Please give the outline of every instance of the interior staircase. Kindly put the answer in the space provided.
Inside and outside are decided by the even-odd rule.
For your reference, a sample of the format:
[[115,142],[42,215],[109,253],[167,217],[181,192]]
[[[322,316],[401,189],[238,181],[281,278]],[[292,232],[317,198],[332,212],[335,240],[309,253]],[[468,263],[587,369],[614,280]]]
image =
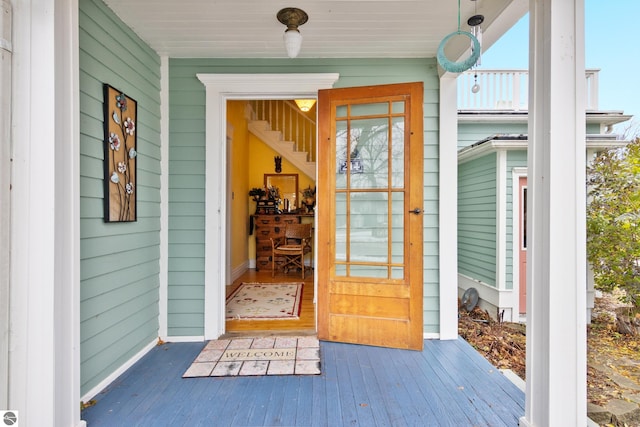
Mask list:
[[316,144],[316,129],[315,122],[302,113],[293,103],[285,100],[260,100],[248,102],[248,130],[278,153],[315,182],[316,174],[315,150]]

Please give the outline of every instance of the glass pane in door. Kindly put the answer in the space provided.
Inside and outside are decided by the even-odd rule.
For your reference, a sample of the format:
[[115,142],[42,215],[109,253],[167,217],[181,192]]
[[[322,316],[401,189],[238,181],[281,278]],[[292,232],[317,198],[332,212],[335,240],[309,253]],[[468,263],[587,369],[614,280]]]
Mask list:
[[400,279],[404,278],[405,236],[405,174],[405,155],[404,102],[394,102],[350,105],[346,108],[339,107],[341,115],[336,118],[336,172],[335,181],[336,229],[335,275],[343,277],[364,277],[386,279]]

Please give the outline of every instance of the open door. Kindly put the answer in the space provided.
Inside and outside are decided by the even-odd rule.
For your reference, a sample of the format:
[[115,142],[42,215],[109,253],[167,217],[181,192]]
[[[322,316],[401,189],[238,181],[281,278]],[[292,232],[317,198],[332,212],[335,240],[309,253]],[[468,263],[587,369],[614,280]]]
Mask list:
[[419,82],[380,86],[319,90],[318,187],[318,269],[318,333],[319,339],[397,348],[423,349],[423,84]]

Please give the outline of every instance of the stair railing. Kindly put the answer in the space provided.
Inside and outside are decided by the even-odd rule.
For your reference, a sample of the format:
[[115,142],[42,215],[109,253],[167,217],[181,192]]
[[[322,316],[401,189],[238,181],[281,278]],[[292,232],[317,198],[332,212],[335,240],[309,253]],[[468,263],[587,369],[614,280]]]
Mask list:
[[308,161],[315,162],[316,148],[316,122],[298,108],[296,104],[287,100],[255,100],[250,101],[254,114],[254,119],[268,122],[273,130],[281,132],[283,136],[283,140],[293,142],[296,151],[301,152],[306,152],[308,157]]

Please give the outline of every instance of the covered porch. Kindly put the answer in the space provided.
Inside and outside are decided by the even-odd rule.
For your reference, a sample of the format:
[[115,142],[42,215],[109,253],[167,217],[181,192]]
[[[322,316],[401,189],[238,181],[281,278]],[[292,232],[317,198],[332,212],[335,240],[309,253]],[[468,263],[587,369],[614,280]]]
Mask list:
[[[168,167],[171,141],[169,98],[172,62],[177,58],[164,50],[161,56],[143,42],[126,45],[143,45],[149,61],[124,77],[132,88],[144,81],[148,120],[156,126],[148,129],[147,153],[148,195],[144,222],[123,225],[120,233],[106,232],[100,216],[101,189],[100,157],[102,121],[98,83],[106,80],[103,66],[90,74],[79,68],[79,16],[87,28],[105,29],[104,39],[125,30],[133,39],[133,27],[104,17],[94,22],[78,9],[78,0],[46,1],[35,7],[18,7],[14,16],[13,71],[11,117],[13,152],[3,150],[2,165],[12,165],[12,178],[2,195],[3,254],[7,264],[0,286],[5,316],[3,327],[0,403],[19,412],[24,425],[81,426],[78,402],[88,370],[81,365],[89,350],[80,324],[87,312],[80,293],[87,293],[88,269],[102,279],[122,271],[97,237],[108,239],[118,257],[139,265],[145,260],[153,274],[145,276],[144,303],[135,304],[128,317],[112,314],[111,342],[93,335],[93,342],[103,344],[92,352],[103,357],[109,349],[117,353],[91,370],[112,374],[152,345],[158,335],[199,338],[206,321],[187,331],[166,331],[172,315],[168,303],[169,254],[170,220]],[[360,361],[360,346],[347,351],[329,351],[345,345],[323,344],[325,373],[319,378],[284,377],[223,380],[183,380],[179,377],[203,343],[171,344],[155,348],[96,398],[99,404],[80,415],[94,426],[126,405],[110,425],[132,425],[129,413],[139,414],[133,425],[167,425],[167,420],[204,410],[218,422],[227,410],[247,421],[258,410],[297,395],[295,414],[305,414],[312,423],[330,420],[340,407],[340,420],[367,422],[346,414],[375,416],[383,408],[390,413],[379,424],[408,424],[418,419],[417,408],[439,408],[449,416],[476,414],[467,425],[501,425],[476,415],[497,413],[503,396],[494,396],[499,374],[490,367],[471,369],[465,351],[457,349],[455,313],[456,217],[456,149],[449,141],[456,141],[456,76],[439,74],[435,66],[435,48],[442,37],[433,34],[412,39],[431,40],[429,49],[420,45],[420,74],[429,82],[428,127],[430,179],[425,205],[436,207],[429,219],[430,251],[423,256],[432,264],[427,272],[433,337],[453,342],[427,342],[423,353],[368,348]],[[534,142],[530,165],[532,181],[538,182],[532,192],[531,241],[539,243],[530,254],[530,280],[537,292],[529,294],[530,323],[526,414],[520,425],[582,425],[585,420],[586,341],[584,334],[584,132],[584,103],[581,79],[584,74],[583,0],[564,3],[551,0],[531,1],[531,90],[529,135]],[[352,74],[343,78],[344,87],[362,83],[360,69],[375,69],[371,84],[412,77],[413,68],[398,76],[366,65],[354,68],[352,58],[364,58],[368,51],[359,51],[337,38],[340,48],[329,50]],[[277,69],[334,68],[337,60],[331,57],[321,61],[301,58],[295,67],[275,60]],[[266,69],[262,50],[239,59],[244,68]],[[455,7],[446,15],[434,14],[436,1],[420,6],[437,24],[455,16]],[[214,262],[206,265],[206,271],[227,273],[222,254],[212,249]],[[118,291],[109,303],[118,308],[131,301],[127,293]],[[397,70],[399,51],[392,47],[384,60],[394,64],[385,68]],[[173,348],[191,352],[161,364],[149,362],[173,354]],[[190,91],[195,103],[204,100],[203,90],[192,74],[189,85],[197,84],[199,91]],[[501,424],[511,425],[524,412],[521,393],[517,412]],[[144,334],[127,352],[117,347],[130,336],[137,338]],[[186,227],[188,233],[210,239],[213,234]],[[361,31],[378,53],[380,44],[366,31]],[[381,389],[375,400],[361,401],[360,393],[372,394]],[[200,162],[204,145],[193,148],[193,158]],[[83,46],[82,54],[95,53],[95,42]],[[455,419],[443,421],[434,418],[434,424],[461,425]],[[273,413],[294,413],[282,403]],[[406,28],[433,29],[435,25],[402,25]],[[501,36],[500,24],[485,40]],[[219,57],[214,53],[205,56],[205,66]],[[441,27],[442,34],[455,28],[454,18],[450,25]],[[103,57],[118,58],[106,49],[99,49]],[[483,368],[492,382],[478,380]],[[205,282],[202,270],[195,275],[200,286]],[[195,127],[204,132],[206,122],[201,118]],[[133,232],[146,236],[152,244],[142,242]],[[108,39],[118,54],[125,49]],[[203,186],[187,189],[201,196]],[[237,43],[210,43],[228,46],[237,51]],[[319,47],[329,46],[322,37],[317,37]],[[208,188],[225,188],[216,180]],[[283,385],[290,381],[308,388]],[[205,318],[198,311],[189,318]],[[396,423],[392,414],[406,418]],[[204,208],[203,195],[196,206]],[[199,268],[202,258],[192,258]],[[147,313],[150,320],[134,316]],[[190,56],[184,48],[179,57]],[[94,1],[79,4],[95,7]],[[94,286],[101,293],[107,286]],[[524,8],[527,2],[512,2]],[[248,400],[252,392],[260,398]]]
[[182,379],[182,375],[206,343],[168,343],[157,346],[95,398],[96,404],[82,411],[82,418],[91,427],[121,425],[134,426],[182,425],[255,426],[328,426],[351,425],[382,426],[515,426],[524,413],[525,395],[517,386],[476,352],[468,343],[460,338],[451,341],[425,340],[423,352],[327,342],[321,342],[322,375],[313,376],[273,376]]

